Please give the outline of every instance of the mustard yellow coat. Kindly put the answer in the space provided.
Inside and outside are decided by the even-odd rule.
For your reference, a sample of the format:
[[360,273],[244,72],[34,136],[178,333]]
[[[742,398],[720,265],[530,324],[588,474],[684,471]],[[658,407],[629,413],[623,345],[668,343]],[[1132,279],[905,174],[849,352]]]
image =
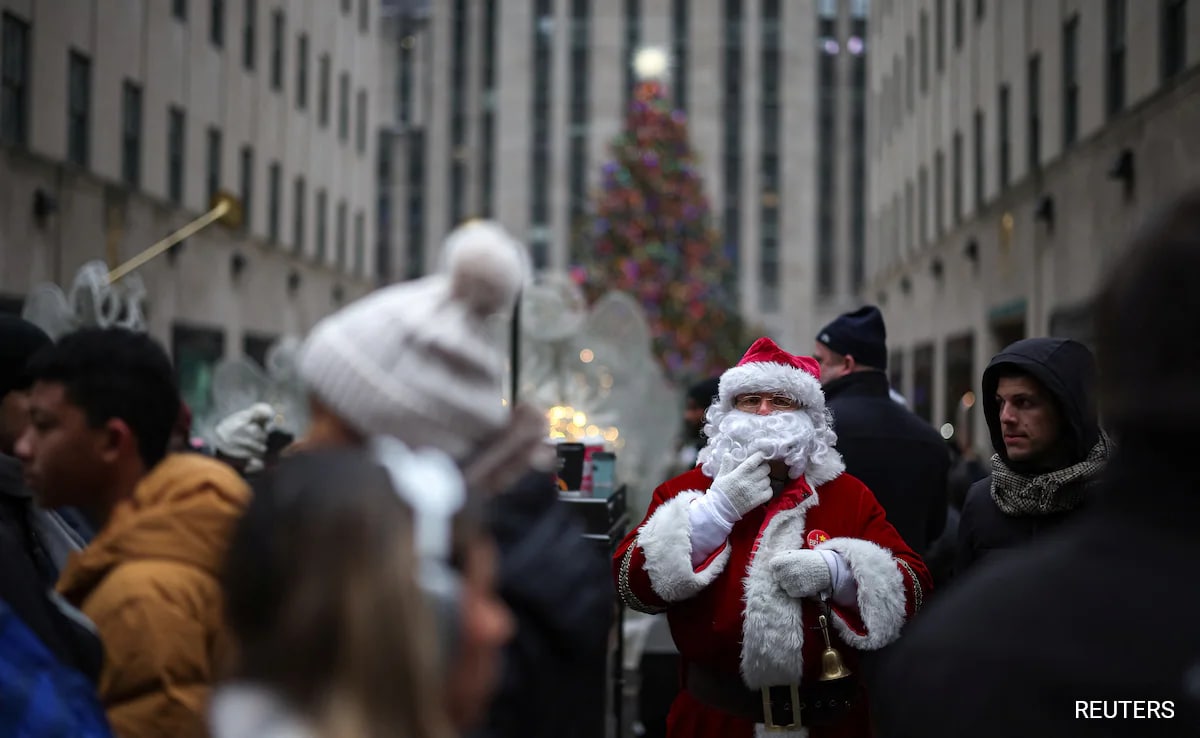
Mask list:
[[119,505],[90,546],[70,559],[60,578],[57,590],[95,622],[107,653],[98,690],[114,732],[120,738],[188,738],[208,735],[204,716],[210,690],[227,656],[219,573],[233,527],[250,499],[249,488],[237,473],[221,462],[196,454],[170,455],[141,480],[132,497]]

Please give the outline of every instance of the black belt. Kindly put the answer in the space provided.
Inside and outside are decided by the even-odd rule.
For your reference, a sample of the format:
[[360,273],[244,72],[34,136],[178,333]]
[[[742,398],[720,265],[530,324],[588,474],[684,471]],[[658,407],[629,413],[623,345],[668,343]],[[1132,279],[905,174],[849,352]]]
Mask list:
[[701,703],[726,713],[774,728],[781,729],[830,726],[840,722],[854,705],[858,684],[853,676],[801,686],[797,685],[778,685],[755,690],[748,688],[739,676],[716,672],[690,663],[687,668],[685,688]]

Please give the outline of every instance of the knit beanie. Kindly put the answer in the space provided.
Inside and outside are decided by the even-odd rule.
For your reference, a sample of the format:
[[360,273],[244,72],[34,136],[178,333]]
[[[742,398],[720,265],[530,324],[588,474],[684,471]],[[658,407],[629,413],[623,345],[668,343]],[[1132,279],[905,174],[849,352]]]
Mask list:
[[817,340],[836,353],[845,356],[853,356],[858,364],[877,369],[886,370],[887,364],[886,331],[882,315],[877,307],[869,305],[840,316],[826,326],[818,333]]
[[501,404],[503,359],[485,319],[498,313],[511,312],[530,271],[526,250],[497,223],[474,221],[451,232],[443,247],[443,268],[433,275],[377,290],[317,323],[300,350],[299,373],[309,390],[353,429],[366,436],[394,436],[413,448],[434,447],[461,461],[504,427],[509,411]]
[[0,398],[15,390],[28,389],[30,382],[26,369],[30,358],[42,348],[53,343],[48,335],[40,328],[30,322],[15,316],[3,315],[0,318]]

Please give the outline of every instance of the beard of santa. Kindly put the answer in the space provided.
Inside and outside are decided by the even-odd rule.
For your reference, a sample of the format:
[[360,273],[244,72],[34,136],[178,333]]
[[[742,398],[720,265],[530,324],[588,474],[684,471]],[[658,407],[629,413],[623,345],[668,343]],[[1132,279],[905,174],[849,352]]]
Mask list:
[[765,416],[744,412],[736,409],[725,410],[715,404],[708,409],[704,431],[709,440],[698,456],[702,472],[711,479],[715,477],[723,461],[728,457],[739,463],[756,452],[761,452],[767,461],[782,461],[787,465],[789,478],[798,479],[811,469],[837,463],[837,452],[833,449],[837,439],[827,413],[805,410],[777,412]]

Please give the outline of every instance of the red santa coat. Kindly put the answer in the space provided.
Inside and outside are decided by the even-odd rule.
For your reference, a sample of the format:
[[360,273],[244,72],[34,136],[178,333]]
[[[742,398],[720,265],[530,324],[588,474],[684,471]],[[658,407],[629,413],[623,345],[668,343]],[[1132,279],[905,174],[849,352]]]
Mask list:
[[[855,478],[843,473],[828,481],[814,480],[816,492],[805,479],[794,480],[768,503],[753,510],[735,525],[726,543],[698,568],[692,568],[688,506],[711,485],[712,480],[696,468],[657,487],[644,521],[625,538],[614,556],[614,574],[622,600],[633,609],[648,612],[665,612],[686,673],[689,663],[727,675],[740,675],[749,688],[799,683],[802,687],[818,680],[824,643],[817,626],[821,606],[811,599],[791,599],[775,581],[768,563],[774,555],[787,550],[810,548],[835,550],[846,559],[858,586],[858,607],[832,606],[831,637],[849,669],[858,673],[858,651],[878,649],[892,642],[931,590],[930,578],[922,561],[900,538],[869,489]],[[703,704],[686,691],[686,683],[668,717],[668,737],[745,738],[755,734],[755,724]],[[854,709],[836,726],[810,728],[793,734],[816,738],[846,738],[871,735],[865,694],[861,694]],[[829,540],[810,542],[808,532],[826,533]]]

